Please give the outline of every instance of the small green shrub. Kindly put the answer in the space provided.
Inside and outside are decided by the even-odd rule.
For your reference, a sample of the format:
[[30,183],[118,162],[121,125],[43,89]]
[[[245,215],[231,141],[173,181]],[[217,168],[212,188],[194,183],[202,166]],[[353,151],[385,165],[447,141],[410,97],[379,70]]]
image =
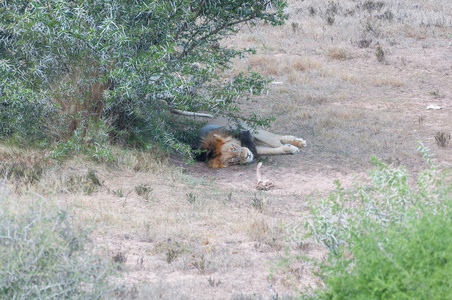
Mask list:
[[121,188],[120,188],[116,190],[112,190],[112,194],[116,196],[121,198],[125,196],[125,193],[123,189]]
[[76,227],[72,223],[66,212],[45,206],[43,202],[34,201],[33,206],[25,213],[13,213],[11,207],[0,198],[1,207],[0,216],[0,299],[98,299],[105,298],[117,288],[112,284],[111,276],[115,274],[112,264],[109,260],[96,255],[95,250],[88,242],[87,232]]
[[55,110],[48,100],[39,95],[33,91],[24,87],[20,81],[8,80],[3,77],[8,73],[2,56],[0,60],[0,138],[12,137],[20,144],[24,142],[28,143],[36,141],[42,141],[45,137],[45,130],[46,123],[53,114]]
[[190,204],[194,204],[195,203],[197,199],[196,195],[191,192],[189,193],[187,193],[186,196],[187,196],[187,200]]
[[452,229],[452,199],[450,193],[452,186],[449,172],[437,167],[428,154],[428,149],[421,144],[420,149],[429,166],[418,175],[416,184],[410,184],[409,174],[403,167],[395,168],[380,161],[374,157],[372,159],[376,167],[372,172],[371,184],[354,186],[353,190],[347,192],[337,181],[337,191],[313,206],[311,219],[306,225],[311,235],[330,249],[328,261],[321,264],[320,274],[326,287],[316,291],[315,297],[322,299],[447,299],[452,292],[452,237],[449,233]]
[[452,188],[448,172],[438,169],[434,164],[428,154],[428,149],[421,145],[420,149],[429,167],[419,174],[416,185],[410,185],[408,172],[403,167],[395,168],[380,161],[375,157],[371,157],[376,167],[371,173],[372,178],[370,184],[360,185],[356,184],[352,191],[347,191],[341,187],[339,181],[336,181],[337,187],[336,191],[312,206],[311,212],[312,218],[305,225],[314,237],[332,251],[349,241],[351,235],[363,230],[362,226],[387,227],[398,224],[408,218],[410,210],[435,210],[443,208],[443,201],[449,198],[449,193]]
[[138,195],[142,197],[146,200],[149,200],[151,194],[153,190],[154,189],[149,186],[145,184],[141,184],[135,187],[135,191],[137,194]]
[[432,211],[423,212],[420,217],[415,213],[405,222],[389,229],[381,227],[363,234],[352,236],[351,240],[353,245],[350,249],[353,257],[344,259],[346,248],[342,248],[338,255],[330,256],[330,262],[322,267],[327,289],[318,295],[320,299],[450,299],[452,292],[452,233],[452,204],[447,202],[446,207],[436,214]]

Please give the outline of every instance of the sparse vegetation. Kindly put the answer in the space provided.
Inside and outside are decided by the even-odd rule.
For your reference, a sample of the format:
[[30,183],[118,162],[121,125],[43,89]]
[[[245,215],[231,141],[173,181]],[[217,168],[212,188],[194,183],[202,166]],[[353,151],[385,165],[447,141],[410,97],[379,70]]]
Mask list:
[[137,194],[138,195],[142,197],[146,200],[149,200],[151,194],[153,190],[149,185],[143,184],[141,184],[135,187],[135,191]]
[[197,198],[196,197],[194,193],[190,192],[191,193],[186,194],[187,198],[187,200],[190,204],[194,204],[195,203]]
[[113,256],[113,262],[115,263],[118,270],[122,270],[124,268],[124,264],[127,262],[127,258],[126,254],[122,252],[118,252],[117,254]]
[[208,278],[208,282],[211,287],[217,287],[221,284],[221,280],[217,279],[216,279],[211,276],[211,277]]
[[431,95],[435,97],[436,98],[440,98],[442,97],[439,91],[437,90],[433,91],[431,91],[430,94]]
[[358,41],[357,43],[360,48],[368,48],[372,43],[373,42],[371,38],[368,38],[364,37],[359,40]]
[[425,116],[424,115],[420,115],[418,118],[419,127],[421,127],[424,123]]
[[206,274],[207,268],[209,267],[210,263],[207,259],[205,254],[202,254],[198,256],[194,255],[192,261],[191,260],[191,265],[199,271],[202,275]]
[[3,162],[0,171],[0,176],[18,182],[25,184],[34,184],[38,182],[41,178],[44,170],[42,164],[27,165],[27,163],[23,162],[17,162],[11,161],[13,162]]
[[270,230],[269,226],[264,218],[255,218],[249,226],[248,233],[252,240],[258,243],[260,243],[264,242],[267,238]]
[[376,167],[373,171],[370,185],[356,186],[350,192],[339,185],[336,192],[312,207],[311,220],[307,225],[312,235],[330,250],[328,263],[322,264],[322,276],[327,287],[321,289],[316,296],[322,299],[345,298],[411,298],[415,297],[441,299],[450,293],[450,260],[445,253],[449,253],[450,242],[444,235],[452,225],[451,194],[452,188],[450,174],[439,169],[431,159],[425,147],[421,144],[420,149],[430,167],[419,174],[416,187],[411,187],[408,172],[401,167],[394,168],[373,158]]
[[342,48],[329,48],[327,52],[327,56],[329,56],[331,58],[341,60],[346,60],[348,57],[349,56],[346,50]]
[[380,62],[384,62],[385,60],[385,53],[381,45],[377,45],[375,54],[376,56],[378,61]]
[[168,241],[164,242],[160,242],[155,244],[154,251],[157,253],[162,253],[165,255],[167,264],[170,264],[175,261],[178,257],[186,251],[186,250],[182,244],[178,242]]
[[179,251],[178,249],[168,248],[166,254],[166,260],[169,264],[175,260],[178,256],[179,255]]
[[125,196],[126,194],[122,188],[116,190],[112,190],[112,194],[116,196],[121,198]]
[[111,276],[115,274],[112,263],[102,255],[101,249],[96,249],[89,241],[86,231],[79,228],[68,215],[67,212],[51,207],[44,201],[38,198],[30,201],[29,209],[24,212],[15,213],[16,209],[3,194],[0,198],[0,262],[1,266],[0,275],[0,299],[40,299],[49,298],[98,299],[106,297],[116,289]]
[[263,194],[259,194],[255,193],[253,198],[252,203],[253,208],[257,211],[263,213],[267,205],[267,200],[266,200],[264,195]]
[[440,131],[436,133],[434,137],[435,137],[435,140],[438,146],[443,147],[447,146],[450,140],[450,134]]

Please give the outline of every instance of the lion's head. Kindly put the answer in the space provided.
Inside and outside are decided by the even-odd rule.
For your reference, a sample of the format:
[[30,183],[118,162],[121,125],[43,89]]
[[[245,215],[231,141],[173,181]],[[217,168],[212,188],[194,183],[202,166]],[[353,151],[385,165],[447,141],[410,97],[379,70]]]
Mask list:
[[202,140],[200,144],[199,149],[206,152],[205,157],[209,167],[214,168],[219,168],[226,167],[230,165],[243,164],[249,163],[253,161],[254,157],[253,153],[246,147],[242,147],[241,142],[233,138],[227,130],[220,129],[209,132]]

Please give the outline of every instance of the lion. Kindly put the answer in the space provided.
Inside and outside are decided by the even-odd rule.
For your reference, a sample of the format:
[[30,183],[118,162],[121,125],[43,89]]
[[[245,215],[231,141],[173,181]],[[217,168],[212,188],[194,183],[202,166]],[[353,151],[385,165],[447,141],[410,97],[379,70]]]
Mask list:
[[302,147],[306,147],[307,144],[305,140],[289,135],[279,135],[263,130],[253,131],[243,124],[231,125],[226,118],[215,118],[210,121],[199,130],[197,143],[193,148],[200,151],[196,158],[200,161],[206,161],[209,167],[214,169],[227,167],[230,165],[244,164],[251,163],[258,155],[270,155],[293,154],[298,153]]

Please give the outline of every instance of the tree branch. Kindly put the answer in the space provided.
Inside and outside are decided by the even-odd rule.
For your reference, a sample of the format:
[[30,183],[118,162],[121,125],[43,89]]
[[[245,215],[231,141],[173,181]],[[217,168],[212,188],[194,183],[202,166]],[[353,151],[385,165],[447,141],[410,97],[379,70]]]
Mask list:
[[[269,0],[264,3],[250,16],[248,18],[237,20],[233,22],[224,24],[213,31],[202,37],[197,41],[201,42],[204,41],[210,37],[215,35],[219,33],[219,32],[227,27],[229,27],[242,23],[250,21],[256,18],[257,17],[257,13],[270,3],[271,3],[271,0]],[[183,57],[187,55],[190,52],[196,47],[197,43],[192,43],[188,50],[185,46],[181,56]],[[185,44],[188,45],[189,43]]]
[[179,115],[188,116],[198,117],[211,118],[212,120],[213,116],[212,115],[205,113],[201,113],[197,112],[185,111],[176,109],[172,109],[171,112]]
[[[197,12],[196,16],[189,21],[191,22],[195,22],[199,17],[203,11],[203,6],[206,0],[203,0],[199,5],[199,9]],[[181,32],[186,29],[187,25],[190,22],[186,21],[185,21],[181,28],[177,31],[175,36],[174,39],[175,40],[177,40],[178,39]],[[190,10],[194,10],[193,9],[190,5]]]

